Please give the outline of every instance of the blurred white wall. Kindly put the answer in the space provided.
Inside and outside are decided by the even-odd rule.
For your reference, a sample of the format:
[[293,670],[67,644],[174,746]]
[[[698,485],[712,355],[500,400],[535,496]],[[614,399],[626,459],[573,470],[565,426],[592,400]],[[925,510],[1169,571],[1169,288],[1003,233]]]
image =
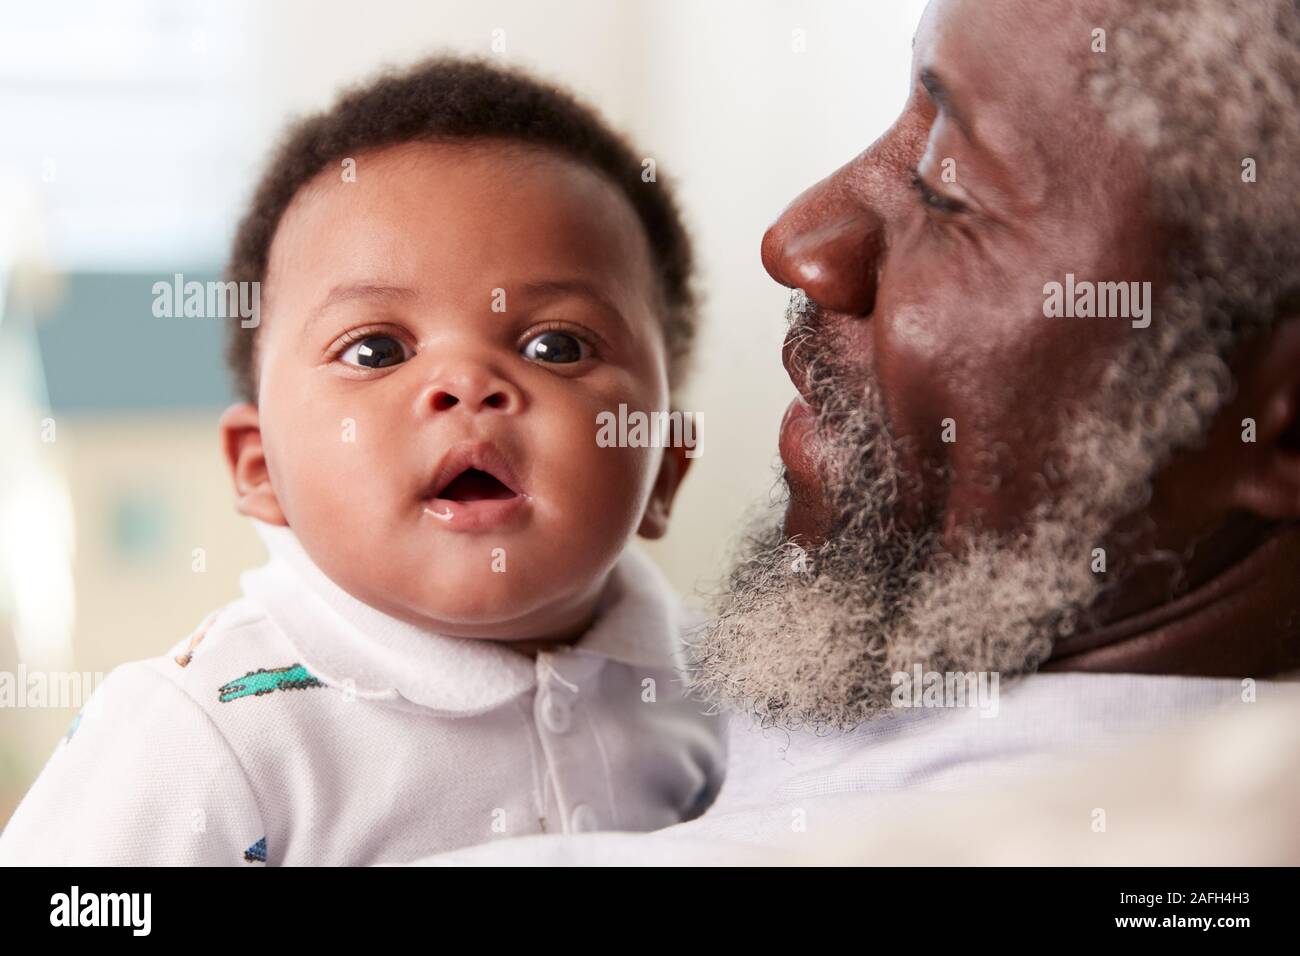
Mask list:
[[88,0],[1,0],[0,9],[0,178],[21,177],[36,193],[44,210],[54,266],[101,271],[198,265],[220,243],[243,192],[243,179],[259,144],[249,125],[249,105],[258,102],[251,82],[263,60],[252,0],[171,3],[164,0],[116,0],[111,5]]

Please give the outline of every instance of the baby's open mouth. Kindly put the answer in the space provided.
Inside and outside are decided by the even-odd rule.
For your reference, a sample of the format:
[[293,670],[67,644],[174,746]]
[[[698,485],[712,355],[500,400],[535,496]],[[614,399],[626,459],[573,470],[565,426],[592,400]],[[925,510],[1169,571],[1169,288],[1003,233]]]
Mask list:
[[459,501],[503,500],[516,497],[517,493],[488,471],[470,467],[461,472],[443,487],[435,492],[433,497],[444,500]]
[[510,515],[527,503],[528,497],[520,484],[511,462],[490,442],[463,442],[448,448],[421,494],[423,512],[459,527],[491,524],[495,519]]
[[490,442],[456,444],[446,451],[423,495],[422,514],[438,521],[440,526],[451,531],[473,533],[501,530],[527,520],[530,498],[521,486],[510,461]]

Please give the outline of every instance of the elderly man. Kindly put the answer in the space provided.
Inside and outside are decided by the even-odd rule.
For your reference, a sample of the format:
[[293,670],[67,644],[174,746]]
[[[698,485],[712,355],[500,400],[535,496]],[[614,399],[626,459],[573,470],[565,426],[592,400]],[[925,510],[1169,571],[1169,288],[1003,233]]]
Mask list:
[[702,694],[737,712],[727,784],[705,817],[653,837],[589,837],[492,844],[462,859],[683,860],[715,858],[707,840],[769,845],[864,818],[910,791],[962,789],[1038,769],[1222,707],[1262,709],[1295,693],[1283,677],[1300,666],[1300,17],[1294,0],[933,0],[915,36],[913,92],[898,122],[872,146],[797,198],[763,238],[763,264],[792,294],[785,362],[800,394],[783,421],[780,444],[790,498],[783,519],[756,529],[715,618],[696,643],[695,682]]

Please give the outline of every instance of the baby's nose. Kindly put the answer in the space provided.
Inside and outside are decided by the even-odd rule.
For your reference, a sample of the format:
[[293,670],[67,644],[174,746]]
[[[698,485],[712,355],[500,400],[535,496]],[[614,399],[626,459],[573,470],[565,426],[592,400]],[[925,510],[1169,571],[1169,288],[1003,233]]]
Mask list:
[[423,392],[420,400],[423,408],[435,412],[446,412],[458,408],[463,411],[513,413],[522,408],[522,395],[513,384],[483,368],[467,368],[439,376]]

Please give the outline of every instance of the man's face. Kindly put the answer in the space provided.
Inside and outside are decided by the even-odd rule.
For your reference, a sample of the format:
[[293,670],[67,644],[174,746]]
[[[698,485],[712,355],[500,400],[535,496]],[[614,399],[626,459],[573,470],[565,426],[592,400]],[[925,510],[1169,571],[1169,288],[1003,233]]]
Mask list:
[[763,238],[763,261],[774,278],[795,290],[784,360],[800,393],[783,422],[780,443],[790,495],[783,525],[758,530],[716,618],[696,648],[697,688],[706,694],[745,703],[767,719],[849,725],[890,705],[892,674],[913,668],[1018,674],[1032,669],[1101,597],[1108,578],[1089,564],[1097,549],[1159,506],[1150,496],[1158,470],[1203,421],[1215,388],[1189,388],[1182,326],[1128,315],[1087,318],[1046,317],[1045,285],[1147,281],[1160,289],[1163,240],[1154,230],[1138,150],[1112,133],[1085,93],[1091,26],[1075,5],[1004,0],[934,0],[916,33],[913,92],[898,122],[873,146],[798,198]]
[[[1124,319],[1045,318],[1046,282],[1157,280],[1158,238],[1145,220],[1144,179],[1130,152],[1122,151],[1081,95],[1080,74],[1092,41],[1086,20],[1063,14],[1063,5],[999,0],[935,0],[916,33],[912,94],[897,124],[868,150],[798,197],[763,239],[763,262],[776,281],[805,291],[817,308],[816,335],[835,339],[835,350],[853,374],[878,389],[908,483],[899,503],[902,519],[915,526],[939,520],[948,548],[975,531],[1012,531],[1052,489],[1051,448],[1066,411],[1095,393],[1099,376],[1129,337],[1145,332]],[[799,402],[788,413],[780,441],[792,493],[785,526],[789,534],[814,541],[830,530],[831,515],[807,446],[810,411]],[[792,341],[785,351],[790,374],[807,399],[800,351]]]

